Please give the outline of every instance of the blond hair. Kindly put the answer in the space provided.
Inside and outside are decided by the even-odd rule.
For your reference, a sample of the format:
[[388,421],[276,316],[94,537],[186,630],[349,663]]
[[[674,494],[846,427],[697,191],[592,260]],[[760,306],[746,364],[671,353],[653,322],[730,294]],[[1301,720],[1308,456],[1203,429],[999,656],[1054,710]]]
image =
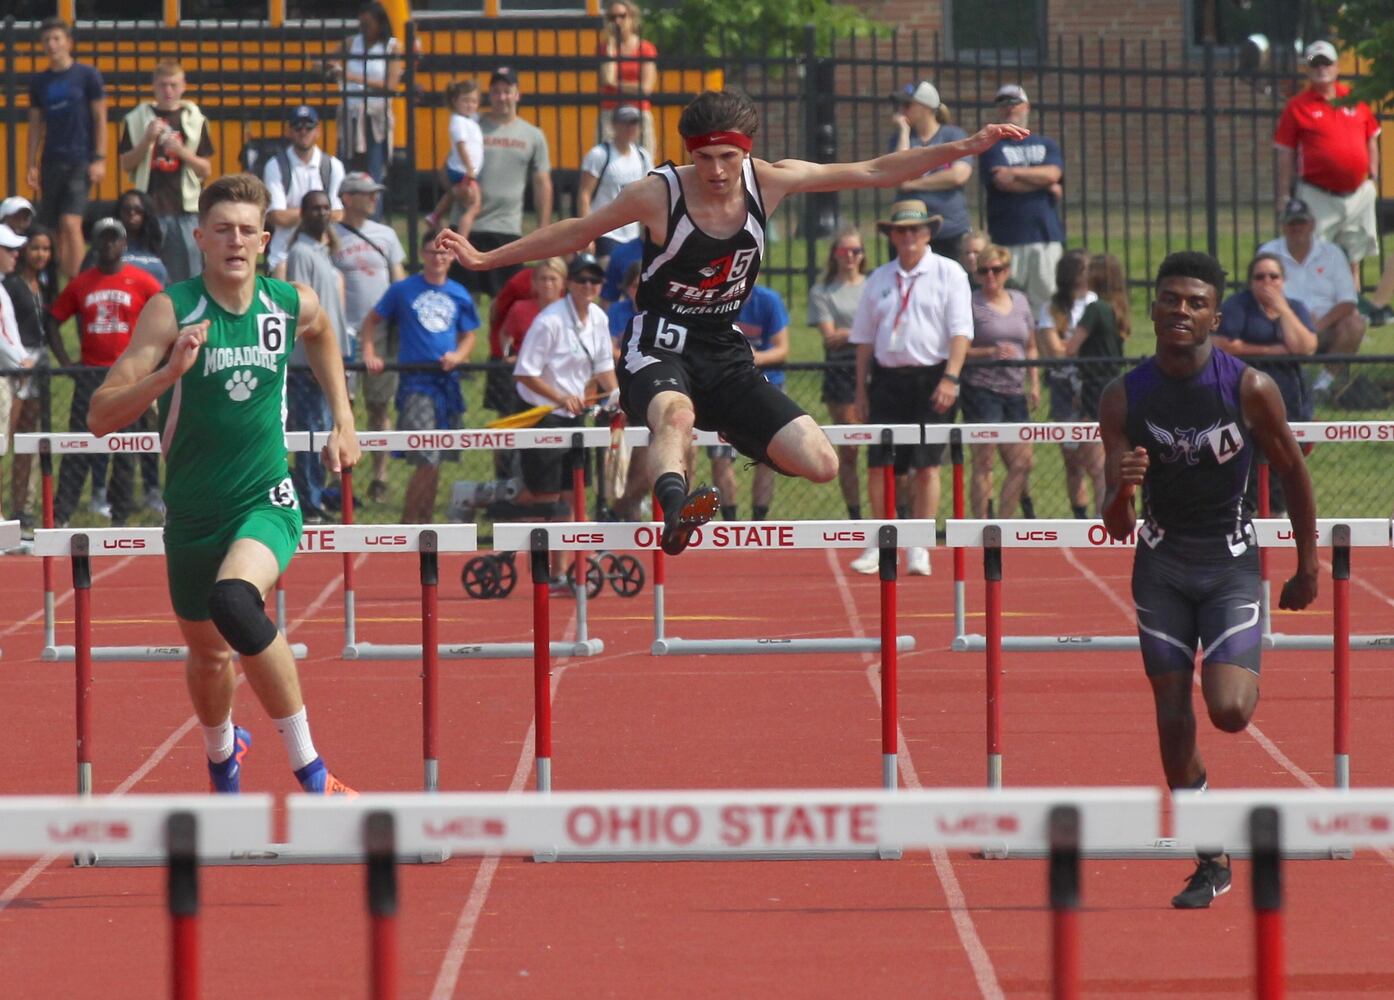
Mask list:
[[152,73],[152,79],[171,78],[177,76],[183,76],[185,72],[181,64],[177,59],[165,58],[156,63]]

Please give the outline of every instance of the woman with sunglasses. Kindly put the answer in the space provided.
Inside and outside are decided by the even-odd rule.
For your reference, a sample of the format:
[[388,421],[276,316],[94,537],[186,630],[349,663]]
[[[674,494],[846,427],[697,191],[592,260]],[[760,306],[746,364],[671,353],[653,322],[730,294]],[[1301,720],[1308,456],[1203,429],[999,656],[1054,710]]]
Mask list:
[[[1285,295],[1285,268],[1280,258],[1270,253],[1258,253],[1248,267],[1248,288],[1229,297],[1222,303],[1219,329],[1212,338],[1215,346],[1268,374],[1276,384],[1283,399],[1287,418],[1291,421],[1311,420],[1315,402],[1299,361],[1265,360],[1278,356],[1313,355],[1318,347],[1314,321],[1306,304]],[[1270,476],[1270,513],[1282,514],[1287,505],[1277,476]]]
[[[835,237],[821,280],[809,291],[808,322],[822,334],[826,366],[823,377],[822,399],[834,424],[857,423],[855,411],[855,373],[856,347],[848,342],[854,315],[864,287],[866,268],[866,251],[860,234],[853,226],[844,226]],[[858,463],[859,447],[841,445],[838,450],[838,479],[850,519],[859,519],[861,515]]]
[[[972,295],[974,333],[968,359],[1001,361],[1034,360],[1037,355],[1033,317],[1028,299],[1021,291],[1006,288],[1011,272],[1011,253],[1007,248],[991,244],[979,254],[975,277],[981,286]],[[1026,423],[1040,400],[1039,368],[968,364],[963,377],[961,400],[964,423]],[[970,499],[973,517],[987,517],[992,488],[995,450],[1008,470],[1002,486],[997,516],[1014,518],[1033,465],[1032,447],[1029,443],[972,444],[971,449],[972,466]]]
[[602,101],[602,113],[599,118],[599,141],[604,142],[612,139],[612,112],[622,104],[632,105],[641,112],[640,145],[652,154],[654,162],[662,161],[657,145],[650,96],[656,88],[658,76],[656,62],[658,51],[654,44],[640,36],[641,14],[639,7],[633,0],[609,0],[604,6],[605,32],[597,53],[602,59],[599,69],[600,88],[605,97]]

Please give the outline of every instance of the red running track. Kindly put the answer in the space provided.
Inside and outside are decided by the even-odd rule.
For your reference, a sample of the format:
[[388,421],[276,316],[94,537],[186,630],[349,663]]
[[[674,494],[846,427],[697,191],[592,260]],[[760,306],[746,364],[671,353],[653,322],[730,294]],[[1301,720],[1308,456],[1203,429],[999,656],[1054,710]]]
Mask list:
[[[898,862],[566,864],[466,860],[402,870],[401,997],[680,997],[1049,996],[1050,941],[1044,863],[917,855]],[[606,594],[592,605],[592,629],[608,652],[554,668],[555,780],[557,789],[877,786],[880,772],[876,662],[863,656],[651,658],[648,594],[627,602]],[[0,862],[0,960],[6,997],[164,996],[168,928],[160,870],[75,869],[58,860],[46,866]],[[362,872],[353,866],[204,870],[201,968],[206,997],[365,997],[368,978]],[[1081,954],[1085,993],[1103,997],[1246,997],[1253,988],[1247,864],[1236,864],[1235,890],[1206,912],[1175,913],[1167,902],[1190,868],[1184,862],[1085,862]],[[1005,654],[1005,782],[1009,785],[1149,784],[1159,781],[1150,700],[1136,655]],[[413,790],[420,786],[420,683],[416,664],[339,662],[342,627],[336,558],[298,558],[287,579],[294,633],[313,653],[301,669],[317,743],[338,773],[362,789]],[[772,559],[692,553],[669,563],[670,632],[685,636],[828,635],[877,630],[877,580],[843,573],[827,552],[791,552]],[[985,781],[983,655],[947,653],[952,617],[948,554],[935,554],[935,578],[904,580],[900,596],[902,630],[916,634],[921,649],[901,656],[902,783],[968,787]],[[1287,865],[1289,991],[1295,996],[1394,996],[1394,858],[1364,853],[1352,861]],[[0,627],[0,794],[66,793],[73,788],[72,665],[39,663],[39,562],[5,558],[0,591],[13,623]],[[207,787],[178,664],[96,664],[96,791],[189,792]],[[1226,737],[1201,724],[1201,741],[1214,785],[1291,787],[1331,781],[1329,654],[1268,653],[1263,698],[1251,733]],[[446,790],[531,788],[531,663],[443,663],[441,785]],[[1024,632],[1127,632],[1127,553],[1005,553],[1007,629]],[[96,634],[102,643],[175,641],[158,560],[96,561]],[[1393,682],[1380,654],[1354,654],[1353,785],[1394,785]],[[377,556],[359,572],[361,635],[407,643],[418,637],[416,560]],[[441,641],[519,640],[530,633],[526,585],[505,602],[469,602],[458,588],[460,559],[442,558]],[[1394,604],[1394,558],[1356,553],[1353,630],[1384,632]],[[292,791],[279,740],[245,688],[236,717],[256,738],[244,778],[249,791]],[[1329,585],[1313,612],[1277,618],[1281,632],[1322,631],[1329,621]],[[970,628],[981,629],[981,571],[969,558]],[[60,636],[71,634],[71,597],[59,606]],[[570,606],[557,602],[553,629],[565,630]],[[1286,552],[1275,557],[1275,577],[1290,567]]]

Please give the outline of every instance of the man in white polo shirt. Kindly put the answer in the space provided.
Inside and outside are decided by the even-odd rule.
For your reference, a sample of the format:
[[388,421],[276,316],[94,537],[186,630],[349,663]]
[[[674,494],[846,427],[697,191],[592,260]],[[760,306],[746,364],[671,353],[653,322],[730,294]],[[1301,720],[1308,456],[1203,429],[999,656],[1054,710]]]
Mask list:
[[[932,253],[929,242],[943,218],[929,214],[923,202],[916,199],[894,202],[889,218],[878,223],[878,228],[888,235],[897,259],[877,268],[868,278],[853,320],[849,342],[857,346],[855,407],[859,421],[875,423],[952,423],[956,414],[960,376],[973,335],[970,282],[958,262]],[[876,445],[868,453],[870,470],[893,463],[898,474],[912,470],[912,513],[915,518],[936,518],[940,495],[939,472],[944,445],[895,446],[893,455]],[[878,517],[884,506],[884,491],[881,474],[872,470],[868,482],[870,508]],[[917,546],[908,552],[908,572],[913,575],[930,575],[929,552]],[[870,545],[851,565],[856,572],[869,574],[877,572],[880,553]]]
[[339,160],[319,147],[320,119],[314,108],[304,104],[295,109],[288,123],[289,144],[283,154],[273,155],[266,164],[263,179],[271,199],[266,220],[273,233],[266,255],[267,271],[277,277],[284,277],[284,265],[296,226],[301,222],[300,205],[305,195],[312,191],[324,191],[330,197],[331,221],[338,221],[344,212],[339,190],[345,176],[344,164]]
[[1284,210],[1282,224],[1283,235],[1262,245],[1258,252],[1275,254],[1283,262],[1285,274],[1284,291],[1288,298],[1303,302],[1311,313],[1318,342],[1317,354],[1355,354],[1359,349],[1368,324],[1358,311],[1356,289],[1348,262],[1340,247],[1315,235],[1316,226],[1314,214],[1303,200],[1293,198],[1288,201]]

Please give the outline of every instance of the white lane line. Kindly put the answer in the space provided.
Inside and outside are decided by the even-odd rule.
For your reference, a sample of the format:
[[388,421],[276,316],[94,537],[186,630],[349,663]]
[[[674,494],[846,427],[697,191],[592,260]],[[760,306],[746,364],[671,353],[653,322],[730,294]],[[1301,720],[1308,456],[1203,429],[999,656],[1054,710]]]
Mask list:
[[[458,917],[430,995],[431,1000],[450,1000],[454,995],[462,968],[500,862],[499,854],[488,854],[481,860],[465,903]],[[536,736],[536,719],[533,715],[507,792],[521,793],[533,768]],[[567,659],[562,659],[555,668],[550,689],[550,700],[554,703],[562,679],[569,668]],[[574,610],[564,632],[563,641],[571,641],[575,633],[576,615]],[[618,658],[622,653],[589,661],[595,663]]]
[[[39,610],[0,631],[0,638],[8,636],[30,625],[43,620],[44,610]],[[95,583],[117,572],[137,556],[128,556],[120,559],[111,565],[92,575],[92,582]],[[55,595],[55,610],[63,604],[72,599],[74,592],[71,588],[60,595]]]
[[[119,784],[112,794],[117,795],[125,794],[141,780],[168,755],[197,723],[197,715],[188,718],[165,739],[135,771]],[[29,885],[61,855],[56,853],[42,856],[0,894],[0,913],[29,886]],[[286,629],[287,635],[291,634],[318,611],[341,584],[342,579],[330,580],[310,603],[300,617],[289,623]],[[366,559],[366,553],[360,555],[355,561],[355,568]],[[245,676],[239,672],[236,683],[240,686]]]
[[[930,853],[958,937],[973,971],[981,996],[987,1000],[1003,1000],[1005,994],[998,980],[993,963],[976,929],[965,897],[947,852],[936,847]],[[833,575],[853,635],[859,638],[865,637],[859,614],[845,575],[837,559],[837,550],[827,549],[825,554]],[[917,790],[923,787],[913,762],[908,743],[897,722],[899,744],[898,765],[902,780],[906,787]],[[867,664],[866,677],[879,707],[881,703],[879,676],[879,660],[869,652],[861,655]]]

